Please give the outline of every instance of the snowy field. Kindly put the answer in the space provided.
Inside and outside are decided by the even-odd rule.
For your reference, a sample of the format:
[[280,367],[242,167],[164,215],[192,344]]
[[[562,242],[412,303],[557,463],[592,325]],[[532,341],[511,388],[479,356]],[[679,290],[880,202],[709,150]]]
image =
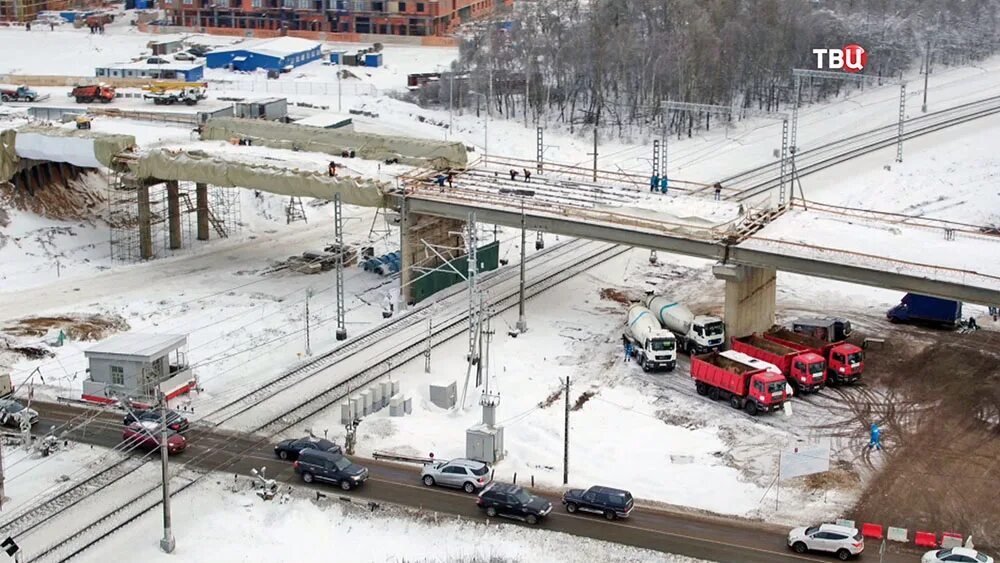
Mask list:
[[181,560],[187,563],[215,563],[221,561],[301,561],[304,554],[335,553],[338,560],[357,562],[388,562],[455,563],[468,561],[541,562],[550,563],[578,561],[581,553],[601,561],[622,562],[698,563],[698,560],[511,524],[469,520],[383,505],[374,514],[363,506],[345,505],[328,497],[317,502],[311,492],[296,490],[266,503],[246,489],[234,490],[220,479],[204,481],[175,499],[173,506],[173,531],[177,542],[175,551],[171,556],[160,551],[157,538],[162,536],[160,512],[152,511],[128,527],[114,534],[98,549],[85,552],[80,561],[106,562],[108,553],[128,554],[134,560],[163,562]]

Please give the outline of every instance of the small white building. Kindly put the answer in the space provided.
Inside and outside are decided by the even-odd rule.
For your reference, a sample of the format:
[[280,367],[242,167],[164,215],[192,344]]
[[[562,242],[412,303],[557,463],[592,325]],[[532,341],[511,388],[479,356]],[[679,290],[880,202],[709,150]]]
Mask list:
[[186,392],[195,387],[196,382],[186,356],[186,335],[124,333],[107,339],[84,351],[89,361],[88,379],[83,382],[82,399],[93,402],[108,403],[127,398],[139,402],[153,403],[159,391],[165,393],[168,399]]

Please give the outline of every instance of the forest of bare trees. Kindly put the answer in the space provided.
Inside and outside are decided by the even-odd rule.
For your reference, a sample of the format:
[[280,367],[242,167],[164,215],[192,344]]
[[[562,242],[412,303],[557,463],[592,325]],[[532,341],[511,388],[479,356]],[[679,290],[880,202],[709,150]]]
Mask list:
[[[862,44],[869,56],[865,74],[895,77],[921,63],[929,40],[934,65],[967,64],[996,52],[1000,46],[1000,0],[537,0],[516,2],[514,8],[498,14],[497,19],[510,23],[481,25],[466,36],[454,70],[459,79],[454,103],[470,107],[487,96],[469,95],[469,91],[492,94],[493,113],[530,124],[563,125],[572,131],[597,119],[623,137],[662,127],[660,104],[664,99],[776,111],[784,109],[793,97],[791,68],[816,68],[812,48],[838,48],[850,43]],[[846,86],[838,81],[817,81],[808,88],[808,96],[818,98],[836,94]],[[673,131],[691,128],[690,116],[671,115]],[[444,77],[434,100],[448,104],[448,77]]]

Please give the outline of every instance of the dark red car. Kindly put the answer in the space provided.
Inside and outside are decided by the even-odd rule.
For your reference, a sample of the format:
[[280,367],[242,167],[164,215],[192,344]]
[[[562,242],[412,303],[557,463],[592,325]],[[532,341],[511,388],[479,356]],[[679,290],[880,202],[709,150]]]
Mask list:
[[[129,447],[133,446],[144,449],[153,450],[160,447],[160,440],[161,434],[159,424],[154,422],[142,421],[130,424],[123,429],[123,440]],[[186,447],[186,440],[184,436],[173,431],[168,431],[167,446],[168,454],[175,454],[183,451]]]

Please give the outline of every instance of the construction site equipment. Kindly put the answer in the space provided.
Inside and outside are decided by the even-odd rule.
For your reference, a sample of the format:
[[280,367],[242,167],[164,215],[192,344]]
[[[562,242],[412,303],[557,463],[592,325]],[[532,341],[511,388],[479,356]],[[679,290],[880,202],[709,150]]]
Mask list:
[[4,102],[33,102],[48,99],[50,95],[41,95],[36,91],[25,85],[21,85],[14,88],[0,88],[0,99]]
[[794,320],[791,329],[795,332],[808,335],[829,342],[837,342],[845,340],[852,334],[852,327],[849,320],[839,317],[824,317],[822,318],[802,318]]
[[846,342],[838,342],[830,343],[804,334],[800,334],[781,326],[774,326],[762,335],[766,339],[796,350],[818,354],[826,360],[827,368],[827,382],[832,385],[857,382],[862,375],[864,366],[862,348]]
[[87,130],[91,129],[92,117],[88,116],[79,116],[75,118],[76,129]]
[[662,328],[659,322],[648,308],[640,304],[635,304],[628,309],[625,328],[622,335],[623,345],[631,345],[631,353],[645,372],[655,369],[673,370],[676,365],[676,339],[673,333]]
[[99,101],[103,103],[109,103],[115,98],[116,94],[115,88],[102,83],[94,84],[76,85],[68,95],[74,98],[77,103],[91,103],[95,101]]
[[679,347],[690,355],[706,353],[719,350],[723,347],[725,339],[724,324],[720,318],[712,316],[696,315],[684,304],[665,296],[650,296],[646,301],[646,306],[654,313],[655,317],[665,329],[672,331],[676,336]]
[[825,367],[825,360],[820,356],[812,352],[802,352],[754,334],[748,336],[732,338],[731,349],[749,356],[772,364],[778,368],[797,392],[806,392],[817,391],[822,388],[826,380]]
[[142,87],[147,93],[143,95],[143,99],[150,99],[157,105],[171,105],[175,103],[183,103],[187,105],[195,105],[199,101],[206,98],[207,82],[156,82]]
[[788,398],[785,379],[782,375],[773,373],[767,369],[755,368],[716,352],[691,358],[691,376],[695,380],[697,393],[713,400],[728,400],[732,408],[743,409],[752,416],[756,416],[759,412],[770,412],[780,409]]

